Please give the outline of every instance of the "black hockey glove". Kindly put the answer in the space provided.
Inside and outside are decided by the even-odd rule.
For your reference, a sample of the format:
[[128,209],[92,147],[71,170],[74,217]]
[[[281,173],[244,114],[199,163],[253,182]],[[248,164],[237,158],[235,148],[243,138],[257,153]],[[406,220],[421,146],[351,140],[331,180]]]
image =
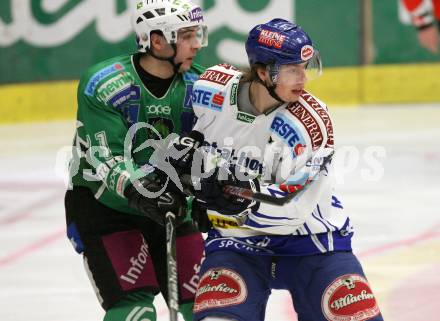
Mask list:
[[[232,166],[227,170],[218,167],[214,170],[213,174],[200,180],[200,189],[194,191],[195,197],[206,203],[206,207],[211,210],[213,210],[226,215],[234,215],[243,211],[249,207],[252,201],[239,197],[227,194],[223,192],[224,186],[229,185],[235,186],[248,189],[251,189],[250,179],[238,179],[235,175],[235,167]],[[246,175],[241,173],[240,177],[242,178]]]
[[166,213],[170,211],[176,215],[176,224],[178,225],[183,222],[186,215],[186,199],[182,194],[174,192],[168,191],[165,188],[163,192],[160,192],[163,188],[161,181],[157,175],[152,174],[136,181],[125,189],[124,194],[127,197],[129,206],[137,210],[144,215],[158,224],[164,226]]
[[203,134],[197,131],[191,131],[188,135],[180,137],[173,145],[169,153],[169,160],[170,164],[174,167],[179,175],[186,174],[191,174],[191,170],[194,157],[197,152],[197,148],[201,146],[204,140]]
[[212,225],[207,215],[207,211],[206,204],[202,203],[196,199],[194,199],[192,203],[191,214],[192,219],[195,224],[196,224],[197,228],[199,231],[204,233],[208,232]]

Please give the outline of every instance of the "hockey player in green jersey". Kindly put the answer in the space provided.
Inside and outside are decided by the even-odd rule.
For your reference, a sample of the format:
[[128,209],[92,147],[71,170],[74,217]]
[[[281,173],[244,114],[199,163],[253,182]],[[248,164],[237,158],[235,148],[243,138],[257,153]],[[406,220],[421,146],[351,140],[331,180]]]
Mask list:
[[[165,210],[157,204],[161,201],[160,192],[165,190],[175,206],[172,211],[178,212],[181,204],[186,205],[186,199],[175,191],[169,192],[157,172],[149,163],[153,148],[143,148],[150,140],[164,139],[169,133],[185,134],[190,131],[195,121],[191,100],[192,84],[203,71],[202,67],[193,62],[198,50],[207,44],[207,32],[201,8],[185,0],[144,0],[137,2],[133,11],[132,20],[138,45],[138,53],[125,55],[106,60],[90,68],[80,80],[78,91],[77,129],[70,168],[71,183],[65,197],[67,233],[77,252],[82,254],[86,270],[100,303],[106,312],[104,321],[129,320],[156,320],[156,312],[153,303],[154,296],[160,291],[167,298],[167,281],[164,226]],[[192,307],[198,278],[197,274],[203,255],[203,239],[192,223],[183,216],[178,217],[177,240],[177,252],[180,310],[186,321],[192,320]],[[135,186],[143,188],[154,195],[146,197]]]

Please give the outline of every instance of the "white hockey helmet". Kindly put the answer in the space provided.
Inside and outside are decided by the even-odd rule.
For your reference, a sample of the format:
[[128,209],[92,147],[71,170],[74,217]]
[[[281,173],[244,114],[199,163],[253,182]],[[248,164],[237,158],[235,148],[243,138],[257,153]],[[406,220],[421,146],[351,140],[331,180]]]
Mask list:
[[169,44],[176,44],[177,40],[177,33],[179,29],[188,27],[199,26],[200,28],[198,35],[201,46],[203,47],[207,46],[207,27],[204,23],[203,14],[201,8],[187,0],[140,0],[136,3],[132,17],[132,24],[137,37],[138,49],[139,52],[146,52],[150,47],[150,35],[153,30],[161,31]]

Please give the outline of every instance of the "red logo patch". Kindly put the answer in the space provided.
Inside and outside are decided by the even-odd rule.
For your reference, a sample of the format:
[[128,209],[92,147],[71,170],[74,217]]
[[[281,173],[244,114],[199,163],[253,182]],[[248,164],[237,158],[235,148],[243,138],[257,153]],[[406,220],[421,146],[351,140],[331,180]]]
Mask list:
[[361,321],[370,319],[380,314],[380,311],[373,293],[372,292],[366,279],[359,275],[344,275],[333,281],[326,289],[323,294],[321,303],[322,311],[327,320],[332,321]]
[[305,151],[305,147],[307,146],[301,144],[297,144],[294,148],[294,151],[297,156],[301,155]]
[[288,193],[292,193],[297,191],[303,188],[303,186],[301,185],[292,185],[280,184],[280,186],[279,186],[281,190]]
[[233,75],[232,75],[215,70],[207,69],[200,77],[200,79],[205,80],[216,83],[221,85],[225,85],[227,84],[229,80],[233,78]]
[[223,96],[219,93],[213,96],[212,102],[217,105],[223,105],[224,100],[224,96]]
[[242,277],[237,273],[231,270],[223,268],[211,269],[204,273],[200,280],[195,299],[193,311],[198,312],[212,308],[219,308],[239,304],[245,301],[247,297],[247,287]]
[[309,45],[306,45],[302,47],[301,52],[301,59],[304,61],[306,61],[313,57],[314,51],[313,47]]
[[262,29],[259,36],[258,41],[258,43],[262,44],[268,47],[273,47],[277,49],[281,49],[282,45],[284,42],[286,38],[286,36],[276,32],[264,29]]

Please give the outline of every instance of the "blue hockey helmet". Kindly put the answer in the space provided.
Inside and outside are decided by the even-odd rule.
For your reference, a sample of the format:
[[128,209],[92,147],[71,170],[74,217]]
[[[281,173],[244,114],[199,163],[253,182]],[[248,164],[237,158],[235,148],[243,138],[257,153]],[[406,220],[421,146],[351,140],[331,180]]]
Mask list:
[[274,67],[273,71],[277,70],[281,65],[292,64],[299,64],[307,62],[308,75],[312,70],[316,77],[321,74],[322,66],[318,50],[314,46],[310,37],[300,26],[286,20],[280,18],[276,18],[266,23],[255,26],[249,33],[246,43],[246,50],[250,64],[261,64]]

